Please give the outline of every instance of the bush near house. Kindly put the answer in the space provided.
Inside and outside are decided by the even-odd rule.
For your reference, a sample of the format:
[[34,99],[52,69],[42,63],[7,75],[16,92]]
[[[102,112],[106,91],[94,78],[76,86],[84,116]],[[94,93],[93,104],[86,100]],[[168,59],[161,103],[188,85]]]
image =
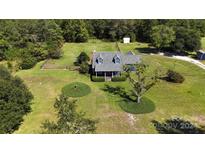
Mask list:
[[118,82],[122,81],[126,81],[127,77],[128,77],[128,73],[126,72],[124,72],[120,75],[122,76],[116,76],[112,78],[113,83],[114,82],[117,82],[120,81]]
[[76,62],[74,62],[74,65],[78,66],[84,63],[87,63],[90,59],[89,57],[85,52],[81,52],[79,56],[77,58]]
[[84,74],[88,73],[89,71],[89,64],[86,62],[82,62],[84,63],[80,64],[79,73]]
[[118,76],[114,77],[111,79],[113,82],[126,81],[126,79],[127,79],[125,75],[121,75],[123,76]]
[[185,79],[184,78],[181,74],[172,70],[168,70],[167,73],[167,78],[166,76],[167,81],[177,83],[183,83]]
[[97,77],[93,75],[91,78],[93,82],[104,82],[105,80],[105,78],[103,77]]

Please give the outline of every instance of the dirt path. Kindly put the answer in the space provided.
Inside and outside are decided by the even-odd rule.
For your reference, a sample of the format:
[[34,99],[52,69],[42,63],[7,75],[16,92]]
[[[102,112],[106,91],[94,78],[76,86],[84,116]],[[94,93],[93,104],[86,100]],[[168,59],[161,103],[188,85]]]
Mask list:
[[127,115],[128,117],[129,122],[131,126],[134,126],[135,120],[134,116],[133,115],[128,113]]

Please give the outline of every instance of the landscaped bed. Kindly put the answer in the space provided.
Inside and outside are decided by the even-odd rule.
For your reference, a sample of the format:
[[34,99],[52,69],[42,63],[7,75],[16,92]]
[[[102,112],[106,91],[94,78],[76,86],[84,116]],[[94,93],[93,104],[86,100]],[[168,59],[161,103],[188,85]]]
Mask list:
[[73,97],[81,97],[87,95],[91,92],[91,88],[86,84],[79,82],[74,82],[70,84],[69,84],[64,87],[63,86],[62,93],[65,94],[66,96]]
[[155,106],[154,102],[149,99],[145,97],[144,96],[141,100],[141,103],[139,103],[132,101],[126,100],[119,102],[119,106],[122,107],[120,108],[126,112],[134,114],[141,114],[150,113],[154,111],[155,110]]

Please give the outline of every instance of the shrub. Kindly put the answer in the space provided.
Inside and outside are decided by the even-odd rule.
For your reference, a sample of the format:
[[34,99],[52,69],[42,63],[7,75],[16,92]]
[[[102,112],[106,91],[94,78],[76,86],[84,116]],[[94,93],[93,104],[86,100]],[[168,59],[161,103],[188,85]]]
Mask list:
[[85,74],[89,72],[89,64],[86,62],[85,62],[81,64],[79,70],[79,71],[81,74]]
[[60,49],[56,49],[54,50],[50,50],[49,52],[49,56],[48,54],[49,58],[55,59],[59,59],[61,56],[61,50]]
[[126,78],[126,74],[122,74],[121,76],[116,76],[112,78],[112,81],[115,82],[122,81],[126,81],[127,77]]
[[28,56],[24,56],[21,61],[20,66],[21,69],[30,69],[30,68],[34,67],[37,62],[36,58],[31,56],[32,55],[26,55]]
[[92,81],[95,82],[104,82],[105,80],[105,78],[104,77],[100,77],[92,76]]
[[10,80],[11,79],[11,75],[8,70],[4,67],[0,65],[0,79],[6,80]]
[[77,60],[74,64],[78,66],[79,65],[83,63],[88,62],[90,59],[88,55],[84,52],[81,52],[79,56],[78,55]]
[[168,70],[167,73],[167,79],[166,77],[167,81],[177,83],[183,83],[185,79],[184,78],[182,75],[177,72],[176,72],[172,70]]

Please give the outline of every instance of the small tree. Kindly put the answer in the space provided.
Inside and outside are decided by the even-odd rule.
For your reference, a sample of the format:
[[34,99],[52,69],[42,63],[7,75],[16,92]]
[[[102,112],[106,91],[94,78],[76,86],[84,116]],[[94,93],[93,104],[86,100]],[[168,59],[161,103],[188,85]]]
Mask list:
[[85,74],[89,72],[89,64],[86,62],[85,62],[81,64],[79,70],[79,71],[81,74]]
[[90,59],[88,55],[84,52],[81,52],[79,56],[77,58],[77,62],[76,60],[75,65],[77,65],[77,66],[85,62],[88,62]]
[[134,94],[137,98],[137,103],[141,103],[141,99],[144,94],[151,88],[155,85],[158,79],[158,72],[156,71],[154,75],[155,76],[150,77],[146,76],[145,73],[148,66],[142,63],[135,65],[136,69],[136,79],[131,76],[129,69],[127,69],[128,75],[128,77],[130,81],[131,85],[133,88],[133,92]]
[[173,29],[167,26],[163,25],[157,25],[159,26],[155,26],[152,28],[151,35],[151,42],[153,46],[154,46],[160,50],[160,49],[165,47],[169,47],[171,43],[175,40],[175,33]]
[[85,113],[80,112],[79,114],[76,110],[76,100],[70,100],[68,97],[64,95],[60,95],[59,99],[56,99],[54,106],[58,111],[58,119],[56,123],[55,122],[45,121],[43,124],[43,128],[46,130],[42,133],[55,134],[77,134],[94,133],[96,129],[96,126],[95,128],[96,121],[94,121],[84,117],[85,115]]

